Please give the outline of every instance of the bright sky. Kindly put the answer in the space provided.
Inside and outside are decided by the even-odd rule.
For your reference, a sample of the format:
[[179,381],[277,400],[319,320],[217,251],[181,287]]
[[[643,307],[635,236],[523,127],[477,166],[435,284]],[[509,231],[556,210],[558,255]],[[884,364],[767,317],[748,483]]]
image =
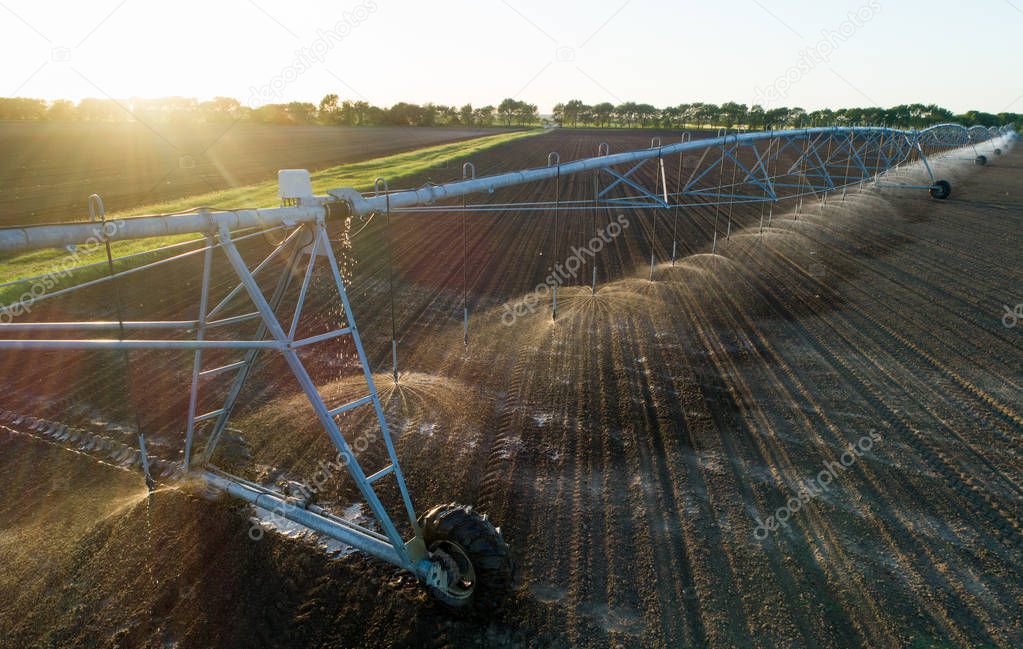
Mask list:
[[1022,112],[1023,0],[979,0],[970,4],[945,0],[729,0],[588,0],[580,3],[549,0],[349,0],[318,2],[270,0],[96,0],[82,1],[0,0],[0,95],[78,99],[85,97],[233,96],[249,104],[303,100],[317,102],[327,92],[384,106],[399,101],[484,105],[509,96],[535,103],[546,114],[556,102],[578,97],[587,103],[637,101],[662,106],[693,101],[758,103],[812,108],[933,102],[959,112],[969,109]]

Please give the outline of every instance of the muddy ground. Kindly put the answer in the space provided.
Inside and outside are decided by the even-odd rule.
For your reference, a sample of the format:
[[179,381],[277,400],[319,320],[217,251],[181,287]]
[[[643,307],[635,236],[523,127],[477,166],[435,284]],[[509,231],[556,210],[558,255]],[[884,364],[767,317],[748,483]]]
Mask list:
[[[758,205],[668,213],[632,211],[627,229],[597,257],[598,291],[590,295],[591,265],[562,289],[556,323],[546,303],[507,326],[502,303],[519,299],[546,276],[549,266],[617,215],[589,210],[552,215],[510,210],[476,215],[466,222],[467,287],[463,287],[463,222],[459,214],[407,214],[375,219],[351,241],[350,290],[412,493],[419,509],[451,500],[474,504],[500,523],[521,567],[521,588],[488,619],[453,619],[405,574],[356,554],[333,559],[312,541],[269,532],[254,542],[249,509],[230,502],[211,502],[187,485],[166,484],[149,499],[139,477],[42,439],[9,420],[0,432],[0,593],[0,631],[4,646],[266,646],[845,647],[1018,646],[1023,643],[1023,460],[1023,327],[1003,324],[1004,306],[1023,302],[1019,280],[1023,259],[1023,153],[1018,149],[980,169],[965,161],[941,166],[954,188],[951,200],[935,202],[922,191],[864,189],[766,212]],[[0,365],[8,388],[0,407],[130,440],[137,417],[161,458],[178,459],[189,358],[144,356],[125,371],[117,359],[71,353],[33,356],[6,354]],[[267,360],[251,384],[234,424],[255,455],[236,469],[251,480],[309,479],[330,448],[280,365]],[[563,131],[496,148],[475,161],[480,173],[542,164],[551,149],[565,160],[592,154],[602,139],[618,150],[647,146],[649,135]],[[125,290],[131,310],[179,316],[194,310],[196,266],[141,278]],[[359,393],[350,348],[327,345],[308,354],[316,378],[337,402]],[[401,379],[390,383],[389,249],[393,249]],[[55,319],[102,309],[99,292],[38,313]],[[338,308],[319,279],[308,311],[315,322],[336,321]],[[340,511],[352,504],[351,487],[337,475],[321,495]],[[537,200],[554,195],[549,184],[491,200]],[[587,178],[562,186],[565,200],[593,198]],[[352,415],[344,430],[353,440],[370,429],[368,420]],[[385,463],[378,443],[359,458],[370,471]],[[463,288],[471,311],[469,346],[462,343]],[[218,291],[230,288],[228,275],[217,274]],[[657,266],[649,280],[651,242]],[[670,261],[674,229],[679,253]]]

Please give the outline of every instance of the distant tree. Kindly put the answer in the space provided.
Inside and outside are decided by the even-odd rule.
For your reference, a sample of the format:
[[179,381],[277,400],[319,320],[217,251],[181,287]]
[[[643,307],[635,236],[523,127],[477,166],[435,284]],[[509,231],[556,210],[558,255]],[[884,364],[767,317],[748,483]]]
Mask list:
[[596,119],[595,107],[584,104],[579,110],[578,119],[578,123],[585,125],[591,125],[595,123],[597,118]]
[[720,123],[720,108],[715,104],[702,103],[693,105],[696,107],[696,124],[699,126],[707,125],[708,126]]
[[215,97],[213,100],[202,102],[198,105],[198,112],[201,117],[202,121],[209,123],[224,123],[240,119],[241,111],[240,103],[236,99],[228,97]]
[[552,111],[552,116],[555,122],[562,125],[566,124],[565,109],[565,103],[558,103],[553,106]]
[[[236,99],[224,96],[201,102],[188,97],[132,98],[124,101],[92,98],[83,99],[77,107],[67,100],[47,101],[23,97],[0,98],[0,120],[31,120],[108,122],[137,120],[147,123],[194,124],[243,120],[256,123],[279,124],[304,124],[316,122],[360,126],[393,124],[405,126],[459,125],[491,126],[498,120],[505,125],[533,125],[540,121],[536,105],[512,98],[503,99],[497,108],[490,105],[475,109],[470,103],[460,107],[429,103],[422,105],[400,102],[386,109],[361,101],[341,100],[335,93],[324,95],[318,106],[307,102],[268,105],[253,109],[241,105]],[[659,109],[652,105],[628,101],[615,105],[605,101],[590,106],[577,99],[555,104],[553,111],[555,121],[567,125],[626,126],[658,126],[669,128],[701,127],[722,125],[728,128],[767,129],[812,125],[887,125],[891,127],[921,129],[939,123],[954,122],[966,125],[996,126],[1021,123],[1023,116],[1017,113],[1003,112],[996,114],[973,110],[957,115],[935,104],[902,104],[886,108],[870,107],[822,108],[808,113],[801,108],[750,106],[728,101],[720,106],[700,102],[684,103]]]
[[253,110],[251,116],[251,120],[256,123],[269,124],[278,124],[283,125],[292,123],[287,110],[287,106],[282,104],[265,104]]
[[202,120],[198,100],[194,98],[177,96],[150,98],[131,98],[124,109],[118,102],[113,102],[112,115],[114,120],[137,119],[147,122],[160,122],[181,125],[194,124]]
[[487,127],[492,125],[494,120],[495,107],[491,105],[487,105],[473,110],[473,121],[479,126],[483,126]]
[[[949,110],[933,104],[927,106],[928,119],[929,123],[933,124],[951,122],[955,115]],[[1001,123],[1010,123],[1014,121],[1013,119],[1009,118]],[[1003,114],[999,114],[1000,119]]]
[[686,124],[693,124],[699,127],[703,114],[704,103],[700,102],[696,102],[688,104],[682,105],[683,109],[683,118]]
[[358,101],[354,102],[346,100],[341,104],[340,115],[340,120],[342,124],[352,126],[376,124],[382,123],[379,121],[375,121],[371,119],[371,107],[366,101]]
[[289,102],[284,109],[289,119],[290,123],[297,124],[309,124],[315,121],[317,109],[315,105],[309,102]]
[[[449,125],[460,125],[459,113],[457,108],[453,106],[437,105],[435,112],[435,122],[439,121],[441,123]],[[429,110],[428,107],[432,107],[431,103],[424,105],[424,110]],[[432,125],[425,123],[421,125]]]
[[403,126],[412,126],[419,120],[422,109],[417,105],[405,102],[398,102],[386,110],[386,119],[388,124]]
[[76,113],[81,121],[98,122],[124,121],[127,114],[115,101],[107,99],[85,98],[80,101],[77,108]]
[[383,109],[369,104],[365,102],[356,102],[359,104],[364,104],[364,121],[360,123],[367,125],[382,125],[387,123],[388,113]]
[[420,107],[415,113],[413,121],[413,125],[418,126],[433,126],[439,123],[450,123],[451,116],[457,112],[454,108],[444,105],[435,105],[431,103],[426,103]]
[[609,126],[615,110],[614,105],[609,102],[601,102],[593,106],[593,113],[597,126]]
[[829,109],[820,109],[808,113],[807,118],[811,124],[819,126],[825,126],[833,124],[835,122],[836,116],[835,112]]
[[802,108],[799,107],[789,108],[785,116],[785,124],[792,127],[798,128],[804,125],[806,118],[806,111]]
[[538,107],[533,104],[529,104],[525,102],[519,102],[515,113],[519,125],[529,125],[537,123],[539,120]]
[[682,109],[678,106],[668,106],[660,111],[660,125],[665,128],[678,128],[682,126],[684,122]]
[[960,122],[966,124],[987,126],[985,127],[997,126],[1000,124],[998,116],[993,114],[974,110],[971,110],[960,116]]
[[635,106],[635,116],[641,126],[644,127],[656,122],[659,118],[660,112],[657,108],[650,104],[642,103]]
[[506,98],[500,102],[497,108],[498,117],[504,122],[506,126],[510,126],[515,117],[520,103],[514,99],[510,98]]
[[579,123],[581,114],[588,108],[585,103],[577,99],[572,99],[564,104],[564,120],[571,126],[575,126]]
[[0,98],[0,120],[35,120],[43,118],[46,115],[48,107],[45,101],[41,99],[19,98]]
[[761,105],[757,104],[751,106],[748,113],[748,125],[751,130],[758,129],[762,129],[766,127],[765,119],[766,115],[765,110]]
[[765,128],[776,129],[784,126],[786,118],[789,112],[788,107],[779,107],[771,109],[765,111],[764,120]]
[[318,117],[321,122],[327,124],[337,123],[340,119],[340,109],[339,104],[340,100],[337,94],[330,93],[324,96],[321,100],[318,107]]
[[747,111],[746,105],[733,102],[726,102],[720,105],[717,123],[731,129],[734,125],[740,124]]
[[614,116],[619,125],[624,125],[630,128],[636,120],[637,116],[636,109],[637,104],[631,101],[622,103],[614,107]]
[[67,100],[55,100],[49,107],[46,112],[46,119],[52,121],[63,122],[75,120],[76,115],[76,110],[74,104]]

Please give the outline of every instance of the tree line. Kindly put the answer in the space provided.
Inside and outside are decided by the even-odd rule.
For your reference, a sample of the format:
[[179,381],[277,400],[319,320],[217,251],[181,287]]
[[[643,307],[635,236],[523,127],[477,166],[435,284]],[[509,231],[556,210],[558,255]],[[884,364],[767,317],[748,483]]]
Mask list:
[[456,106],[428,103],[420,105],[401,101],[385,109],[362,101],[343,100],[336,94],[327,94],[317,105],[309,102],[293,102],[252,107],[243,105],[232,97],[217,97],[208,101],[179,97],[119,101],[110,99],[84,98],[77,105],[67,100],[49,101],[29,98],[0,98],[0,120],[17,120],[103,122],[128,122],[197,124],[242,121],[260,124],[316,124],[354,126],[528,126],[541,124],[537,105],[509,98],[504,100],[497,106],[489,105],[474,108],[471,104]]
[[1023,125],[1023,115],[1005,112],[994,114],[973,110],[958,115],[949,110],[933,104],[916,104],[900,105],[889,108],[869,107],[830,109],[807,111],[799,107],[782,107],[766,109],[760,105],[749,106],[734,102],[719,104],[696,102],[660,108],[644,103],[626,102],[616,105],[606,102],[589,106],[578,99],[554,105],[553,114],[554,121],[565,126],[625,127],[700,128],[721,127],[751,130],[818,125],[884,124],[904,128],[923,128],[935,124],[952,122],[968,125],[998,126],[1015,123]]
[[866,107],[807,111],[798,107],[767,108],[733,102],[718,104],[697,102],[659,108],[650,104],[631,102],[586,104],[579,99],[556,104],[550,117],[541,117],[535,104],[508,98],[493,106],[397,103],[385,109],[363,101],[343,100],[334,93],[324,96],[318,105],[308,102],[293,102],[249,107],[230,97],[217,97],[208,101],[179,97],[117,101],[109,99],[85,98],[76,104],[66,100],[49,101],[27,98],[0,98],[0,120],[28,120],[51,121],[177,123],[187,124],[244,121],[260,124],[314,124],[356,126],[456,126],[470,127],[560,125],[569,127],[728,128],[751,130],[822,125],[884,124],[902,128],[921,128],[944,122],[989,126],[1014,124],[1023,129],[1023,114],[1003,112],[995,114],[973,110],[959,114],[933,104],[906,104],[888,108]]

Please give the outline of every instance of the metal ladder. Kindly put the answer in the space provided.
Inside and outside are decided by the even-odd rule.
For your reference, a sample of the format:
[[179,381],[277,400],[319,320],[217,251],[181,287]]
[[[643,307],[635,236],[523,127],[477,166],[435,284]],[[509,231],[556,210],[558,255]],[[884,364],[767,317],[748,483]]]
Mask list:
[[[240,323],[258,318],[259,322],[252,340],[269,343],[283,355],[325,430],[345,461],[345,465],[388,542],[407,565],[423,555],[415,514],[349,300],[343,279],[324,222],[299,226],[251,271],[226,227],[221,227],[217,235],[219,246],[213,246],[213,235],[209,235],[203,268],[202,289],[196,334],[198,340],[205,340],[210,328]],[[201,460],[203,466],[208,465],[262,348],[249,348],[242,359],[214,367],[204,367],[201,347],[194,352],[186,437],[185,461],[190,469],[196,432],[204,422],[215,420]],[[331,408],[311,378],[298,353],[304,346],[350,336],[357,353],[366,388],[364,396]],[[305,338],[296,339],[303,308],[317,264],[325,261],[343,307],[346,326]],[[377,423],[387,450],[389,464],[367,475],[341,432],[337,417],[371,403],[374,409]],[[416,535],[409,548],[379,498],[375,484],[387,476],[394,476],[411,526]],[[240,282],[217,306],[208,310],[213,249],[221,247]],[[199,393],[204,380],[230,372],[237,372],[222,407],[205,413],[198,413]],[[291,286],[291,280],[306,255],[304,275],[288,330],[281,323],[277,315]],[[270,300],[265,297],[256,280],[256,275],[284,253],[288,257]],[[256,309],[251,313],[212,321],[233,299],[244,292]],[[307,234],[305,243],[300,237]]]

